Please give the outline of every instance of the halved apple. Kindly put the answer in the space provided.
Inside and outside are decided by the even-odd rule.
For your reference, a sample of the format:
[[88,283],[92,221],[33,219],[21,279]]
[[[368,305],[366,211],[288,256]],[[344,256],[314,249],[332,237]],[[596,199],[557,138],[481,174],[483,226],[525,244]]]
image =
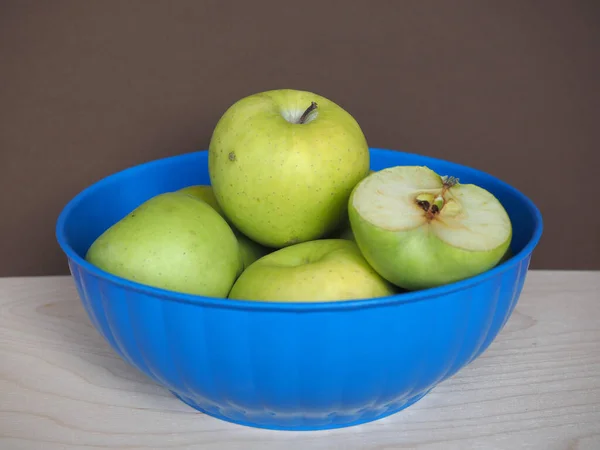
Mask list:
[[472,184],[461,184],[456,178],[439,175],[427,167],[419,166],[397,166],[373,173],[356,185],[349,200],[349,218],[355,239],[365,258],[381,276],[400,287],[409,290],[425,289],[461,280],[485,272],[498,264],[507,251],[512,237],[512,227],[510,219],[502,204],[487,190]]

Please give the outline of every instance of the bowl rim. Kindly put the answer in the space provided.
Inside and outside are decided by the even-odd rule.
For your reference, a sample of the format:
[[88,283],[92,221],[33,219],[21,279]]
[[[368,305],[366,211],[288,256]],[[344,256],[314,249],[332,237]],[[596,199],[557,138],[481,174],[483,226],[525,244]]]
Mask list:
[[55,233],[58,244],[67,257],[69,269],[73,263],[90,275],[129,290],[165,300],[201,306],[232,309],[274,311],[299,313],[304,312],[330,311],[379,307],[436,299],[445,295],[473,287],[499,275],[520,264],[530,257],[541,238],[544,226],[541,212],[529,197],[508,183],[484,171],[440,158],[402,151],[376,147],[369,147],[370,154],[392,154],[421,159],[424,165],[439,163],[465,171],[479,177],[483,177],[497,184],[502,188],[511,192],[525,204],[534,217],[535,225],[533,235],[521,250],[493,268],[478,275],[441,286],[376,298],[336,301],[304,302],[267,302],[203,296],[178,292],[139,283],[105,272],[85,260],[69,245],[65,230],[66,221],[72,210],[92,191],[115,180],[149,167],[177,159],[194,157],[202,153],[207,153],[208,149],[200,150],[156,159],[129,167],[113,173],[89,185],[78,193],[64,206],[57,219]]

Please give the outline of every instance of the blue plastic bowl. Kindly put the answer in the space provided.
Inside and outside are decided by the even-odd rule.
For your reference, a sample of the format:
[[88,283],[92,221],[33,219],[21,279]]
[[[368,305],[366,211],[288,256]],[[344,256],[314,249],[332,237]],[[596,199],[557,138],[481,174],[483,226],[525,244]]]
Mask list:
[[382,149],[371,149],[371,167],[375,170],[397,165],[425,165],[440,173],[456,176],[464,183],[475,183],[494,193],[505,206],[514,224],[513,257],[484,274],[437,288],[376,299],[326,303],[266,303],[203,297],[176,293],[131,282],[101,271],[83,260],[88,247],[106,229],[143,202],[155,195],[194,184],[209,184],[206,150],[158,160],[118,172],[88,187],[68,203],[60,215],[56,228],[58,242],[66,255],[79,295],[93,325],[112,347],[127,362],[192,407],[216,418],[250,426],[277,429],[310,430],[350,426],[382,418],[408,407],[485,351],[509,318],[519,298],[532,254],[542,234],[542,216],[534,204],[515,188],[481,171],[433,158]]

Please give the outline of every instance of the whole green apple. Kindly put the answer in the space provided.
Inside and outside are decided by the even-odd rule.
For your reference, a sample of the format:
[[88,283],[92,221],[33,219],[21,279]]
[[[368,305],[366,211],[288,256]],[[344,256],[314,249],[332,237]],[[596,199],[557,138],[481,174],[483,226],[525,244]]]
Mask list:
[[334,102],[312,92],[288,89],[280,89],[251,95],[238,101],[228,108],[216,125],[209,146],[209,172],[212,186],[219,204],[235,227],[251,239],[268,247],[278,248],[323,237],[340,226],[347,217],[347,202],[353,187],[368,174],[370,158],[366,139],[357,121],[345,110]]
[[349,217],[355,239],[364,256],[373,268],[386,279],[403,289],[414,290],[435,287],[477,275],[494,267],[506,253],[512,237],[512,227],[510,219],[502,204],[487,190],[472,184],[461,184],[453,177],[443,177],[426,167],[418,166],[397,166],[372,173],[355,187],[349,201]]
[[86,260],[101,269],[117,276],[151,286],[185,293],[225,298],[238,275],[241,262],[238,242],[229,225],[210,205],[189,195],[175,192],[170,192],[153,197],[139,206],[128,215],[109,228],[93,242],[86,255]]
[[208,203],[216,211],[227,221],[231,224],[229,220],[225,215],[223,211],[219,205],[213,191],[212,187],[209,185],[193,185],[181,189],[177,192],[188,194],[193,196]]
[[178,191],[195,197],[206,202],[216,210],[230,225],[238,241],[239,245],[242,265],[241,264],[240,273],[253,262],[270,252],[269,249],[255,242],[243,234],[231,223],[218,204],[211,185],[194,185],[182,189]]
[[380,276],[369,265],[354,242],[340,239],[323,239],[296,244],[280,249],[261,258],[248,267],[237,280],[231,290],[228,298],[259,301],[304,302],[335,301],[382,297],[396,294],[396,288]]

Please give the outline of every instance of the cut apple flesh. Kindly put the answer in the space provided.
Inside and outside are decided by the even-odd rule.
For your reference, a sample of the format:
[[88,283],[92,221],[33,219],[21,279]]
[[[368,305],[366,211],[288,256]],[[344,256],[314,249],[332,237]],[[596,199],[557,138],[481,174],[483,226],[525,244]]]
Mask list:
[[500,202],[488,191],[472,184],[456,184],[454,179],[449,182],[428,168],[420,166],[399,166],[393,168],[385,169],[371,175],[361,182],[353,196],[353,206],[362,219],[378,228],[395,232],[409,231],[421,227],[449,245],[465,250],[486,252],[497,248],[502,245],[510,238],[512,231],[510,219]]
[[490,193],[476,185],[462,184],[452,178],[442,177],[426,167],[414,166],[397,166],[374,173],[361,181],[352,192],[348,206],[349,217],[353,234],[358,245],[365,258],[382,277],[402,288],[410,290],[429,288],[446,284],[482,273],[498,264],[509,246],[512,235],[512,227],[508,215],[499,201]]

